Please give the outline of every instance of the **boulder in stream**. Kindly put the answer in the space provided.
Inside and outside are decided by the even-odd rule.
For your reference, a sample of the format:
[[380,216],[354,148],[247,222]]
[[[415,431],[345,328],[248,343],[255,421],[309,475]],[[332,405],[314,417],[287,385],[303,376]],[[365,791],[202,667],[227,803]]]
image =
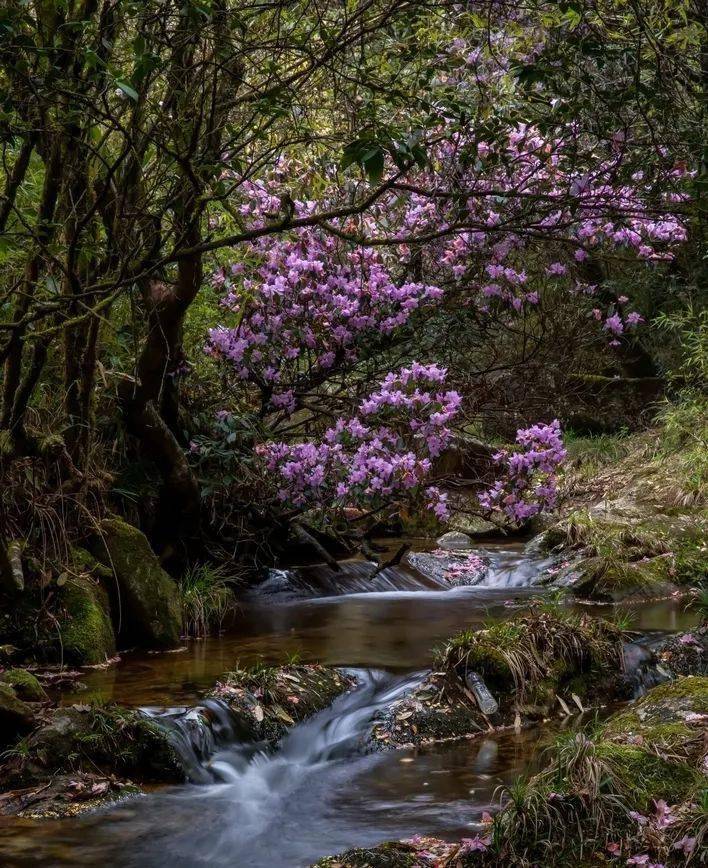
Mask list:
[[[624,695],[626,687],[623,675],[622,633],[616,626],[604,620],[577,616],[560,610],[548,611],[539,608],[527,615],[480,630],[465,631],[452,638],[436,657],[434,670],[409,694],[380,715],[373,727],[371,738],[374,748],[383,749],[471,736],[505,726],[520,726],[555,715],[568,716]],[[500,706],[489,718],[481,711],[469,682],[470,673],[478,674]]]
[[447,551],[463,551],[470,550],[473,546],[473,541],[468,535],[459,531],[449,531],[436,540],[437,544],[440,549]]
[[313,664],[275,667],[259,666],[248,669],[238,669],[228,674],[216,686],[212,696],[227,704],[239,725],[243,738],[268,741],[273,743],[279,740],[290,727],[327,707],[340,695],[355,686],[356,680],[353,676],[336,669]]
[[488,571],[488,560],[472,551],[450,550],[437,549],[431,552],[409,552],[404,559],[404,563],[414,570],[441,587],[452,587],[476,585],[483,581]]

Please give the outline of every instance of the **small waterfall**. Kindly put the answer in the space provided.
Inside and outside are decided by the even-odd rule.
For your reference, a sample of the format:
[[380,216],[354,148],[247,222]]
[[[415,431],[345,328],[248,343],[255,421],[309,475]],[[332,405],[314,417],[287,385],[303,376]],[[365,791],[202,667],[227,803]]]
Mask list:
[[263,743],[249,741],[226,704],[216,699],[205,700],[201,705],[190,708],[144,708],[140,711],[166,730],[180,757],[190,782],[197,784],[227,783],[259,790],[264,782],[276,776],[282,786],[283,778],[297,782],[304,769],[361,752],[365,746],[370,724],[377,711],[384,708],[413,688],[423,677],[422,672],[412,676],[398,677],[372,670],[355,670],[359,684],[355,690],[339,698],[328,708],[290,730],[272,751]]
[[280,598],[287,597],[302,597],[341,596],[349,594],[401,591],[423,591],[446,589],[447,585],[431,576],[421,574],[401,566],[388,567],[377,573],[376,563],[360,560],[340,561],[340,571],[336,572],[325,564],[309,566],[291,570],[270,569],[267,579],[256,588],[259,595],[276,595]]
[[[335,572],[326,564],[317,564],[289,570],[270,569],[266,579],[253,591],[259,596],[267,595],[283,599],[340,596],[365,593],[416,592],[444,591],[461,585],[482,588],[523,588],[533,586],[553,562],[552,558],[528,555],[522,548],[488,546],[473,551],[457,552],[414,552],[405,557],[401,564],[377,571],[376,564],[370,561],[351,559],[340,562],[340,570]],[[460,563],[475,554],[483,565],[478,574],[462,580],[458,575]]]
[[[225,703],[217,699],[206,699],[202,704],[192,707],[157,708],[143,707],[140,711],[168,732],[170,740],[181,760],[187,777],[190,782],[198,784],[214,783],[216,777],[209,766],[210,759],[223,747],[241,742],[244,735],[236,718]],[[250,746],[251,753],[257,748]]]
[[623,652],[626,677],[634,698],[644,695],[651,688],[669,679],[671,676],[656,658],[655,649],[664,642],[666,638],[662,633],[658,635],[646,635],[624,645]]

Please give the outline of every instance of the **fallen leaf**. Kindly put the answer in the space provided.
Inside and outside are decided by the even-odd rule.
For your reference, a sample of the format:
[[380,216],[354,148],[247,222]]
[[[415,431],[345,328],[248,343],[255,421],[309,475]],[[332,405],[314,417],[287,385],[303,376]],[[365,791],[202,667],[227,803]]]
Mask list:
[[573,700],[579,709],[581,713],[585,713],[585,710],[580,699],[577,694],[573,693],[572,692],[571,696]]

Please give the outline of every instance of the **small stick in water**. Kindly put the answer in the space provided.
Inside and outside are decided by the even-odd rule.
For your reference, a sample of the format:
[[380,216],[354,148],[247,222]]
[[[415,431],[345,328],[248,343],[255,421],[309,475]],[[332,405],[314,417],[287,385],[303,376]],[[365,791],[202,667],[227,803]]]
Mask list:
[[410,548],[410,544],[404,542],[390,559],[378,564],[370,578],[373,578],[385,569],[399,564],[403,557]]

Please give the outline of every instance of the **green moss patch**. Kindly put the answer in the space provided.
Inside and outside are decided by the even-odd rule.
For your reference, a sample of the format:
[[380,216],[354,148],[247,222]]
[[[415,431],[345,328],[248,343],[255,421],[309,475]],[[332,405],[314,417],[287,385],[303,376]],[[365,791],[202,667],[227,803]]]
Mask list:
[[598,678],[621,672],[622,665],[622,632],[614,625],[602,619],[577,616],[559,609],[538,607],[529,614],[510,622],[502,622],[480,631],[465,632],[450,640],[436,657],[436,666],[447,674],[452,686],[462,686],[469,672],[480,673],[490,688],[504,695],[512,693],[517,704],[536,695],[561,691],[569,683],[586,694]]
[[242,736],[257,740],[277,741],[291,726],[322,710],[331,704],[334,699],[354,686],[355,679],[337,670],[314,664],[276,667],[259,666],[248,669],[238,669],[228,674],[216,686],[213,696],[227,703],[241,725]]
[[163,570],[146,537],[139,529],[114,516],[101,522],[100,535],[93,545],[93,551],[96,557],[113,575],[118,588],[113,604],[117,620],[119,615],[122,637],[149,647],[161,649],[174,648],[179,644],[181,628],[181,611],[178,589],[168,574]]
[[36,676],[24,669],[13,668],[0,672],[0,683],[8,685],[12,687],[18,697],[23,700],[30,702],[41,702],[47,700],[47,694]]
[[7,781],[29,784],[61,774],[102,771],[140,781],[178,782],[184,780],[184,771],[166,733],[158,726],[137,711],[113,705],[79,705],[71,707],[55,709],[41,727],[30,734],[10,752],[3,772]]
[[70,662],[80,664],[99,664],[104,662],[115,654],[116,646],[110,615],[108,596],[105,590],[91,576],[81,574],[69,577],[61,590],[61,602],[63,617],[60,623],[62,646],[65,659]]

